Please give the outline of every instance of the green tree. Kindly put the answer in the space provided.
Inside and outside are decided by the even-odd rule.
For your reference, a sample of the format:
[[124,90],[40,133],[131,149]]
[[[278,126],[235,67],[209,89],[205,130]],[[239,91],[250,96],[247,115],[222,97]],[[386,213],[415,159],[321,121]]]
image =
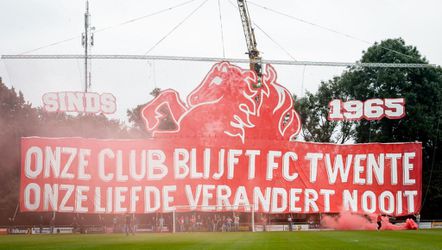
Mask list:
[[[127,129],[125,125],[117,120],[112,120],[101,114],[95,115],[81,115],[73,116],[62,113],[47,113],[39,108],[33,108],[31,104],[27,102],[21,92],[16,92],[14,88],[8,88],[0,79],[0,168],[1,172],[0,179],[0,225],[7,225],[8,218],[13,216],[18,203],[19,191],[20,163],[20,147],[21,137],[32,136],[67,137],[112,138],[129,138],[134,137]],[[22,223],[31,224],[34,217],[28,214],[22,214],[18,218]]]
[[[383,67],[375,68],[354,66],[349,68],[340,76],[326,82],[322,82],[316,94],[307,93],[305,97],[299,99],[295,106],[301,117],[303,125],[303,136],[307,141],[344,143],[349,137],[357,143],[376,142],[408,142],[421,141],[423,146],[423,183],[422,196],[424,201],[422,215],[426,218],[437,217],[437,211],[442,210],[442,149],[441,145],[442,85],[442,69],[438,67],[412,68],[393,68]],[[338,122],[327,121],[328,103],[333,99],[352,100],[366,100],[372,98],[397,98],[398,96],[406,99],[406,115],[403,119],[394,120],[385,118],[378,121]],[[389,39],[375,44],[363,52],[360,62],[367,63],[419,63],[428,64],[427,60],[419,53],[416,47],[406,45],[403,39]]]
[[[342,75],[339,82],[348,97],[352,99],[363,100],[374,98],[387,98],[404,97],[406,102],[406,117],[397,120],[385,119],[377,121],[369,121],[363,120],[355,124],[354,138],[356,142],[397,142],[420,141],[423,146],[423,166],[424,174],[423,197],[427,194],[422,215],[429,216],[435,215],[435,211],[442,209],[442,200],[440,194],[442,192],[441,179],[442,160],[441,156],[441,129],[440,122],[442,111],[442,69],[438,67],[416,68],[381,68],[353,67]],[[376,43],[363,53],[361,62],[366,63],[374,62],[383,63],[423,63],[427,65],[428,61],[417,51],[416,47],[407,45],[402,39],[388,39],[380,43]]]
[[17,93],[14,88],[7,88],[0,79],[0,160],[0,168],[2,172],[0,176],[0,224],[4,224],[8,217],[12,216],[15,210],[18,200],[20,165],[20,137],[27,136],[33,135],[36,130],[30,124],[38,124],[38,116],[36,110],[32,108],[31,104],[26,102],[22,93],[20,92]]
[[[145,107],[147,103],[139,105],[132,109],[128,109],[127,112],[128,119],[132,127],[131,134],[135,134],[139,137],[144,138],[153,136],[148,132],[147,132],[145,128],[145,124],[141,115],[141,110]],[[173,119],[169,109],[164,105],[158,108],[158,112],[162,114],[165,118],[162,121],[158,128],[158,129],[163,130],[170,130],[176,128],[176,124]],[[150,93],[155,99],[161,92],[161,88],[154,88]]]
[[300,115],[302,126],[302,135],[304,140],[318,142],[345,143],[350,139],[352,134],[352,123],[346,122],[328,121],[328,103],[333,99],[346,99],[346,96],[339,83],[339,77],[336,77],[326,82],[321,82],[317,92],[313,93],[307,92],[305,96],[297,100],[296,96],[294,97],[295,101],[295,110],[297,110]]

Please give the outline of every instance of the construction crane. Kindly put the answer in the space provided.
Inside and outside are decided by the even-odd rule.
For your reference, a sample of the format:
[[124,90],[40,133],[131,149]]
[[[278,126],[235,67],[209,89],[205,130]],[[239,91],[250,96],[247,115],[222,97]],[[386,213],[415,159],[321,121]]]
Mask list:
[[257,48],[257,44],[253,27],[252,29],[252,24],[247,5],[246,0],[237,0],[239,10],[244,33],[247,45],[248,52],[250,63],[250,70],[253,70],[256,74],[258,78],[257,84],[253,87],[258,88],[262,86],[262,64],[261,60],[260,53]]

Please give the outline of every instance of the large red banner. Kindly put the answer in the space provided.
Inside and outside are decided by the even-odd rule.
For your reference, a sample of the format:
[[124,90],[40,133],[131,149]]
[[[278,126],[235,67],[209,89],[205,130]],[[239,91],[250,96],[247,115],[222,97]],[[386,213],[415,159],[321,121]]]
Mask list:
[[178,209],[188,211],[198,210],[205,211],[236,210],[275,213],[326,213],[347,210],[360,213],[382,213],[394,215],[414,214],[420,211],[421,195],[422,152],[420,143],[403,143],[340,145],[271,140],[248,139],[245,144],[236,138],[226,137],[161,138],[141,140],[106,140],[75,138],[45,138],[31,137],[22,139],[22,158],[20,196],[21,211],[50,211],[84,213],[141,213],[168,212]]
[[301,129],[301,121],[295,109],[292,96],[288,90],[278,83],[275,69],[270,64],[266,66],[260,79],[254,71],[240,68],[227,62],[214,64],[200,84],[183,101],[175,90],[167,89],[161,92],[144,106],[140,114],[151,139],[141,140],[104,140],[73,138],[22,138],[22,164],[20,197],[21,211],[50,211],[84,213],[139,213],[170,212],[178,209],[186,211],[220,211],[229,210],[254,211],[270,213],[327,213],[345,210],[361,213],[382,213],[394,215],[419,213],[421,201],[421,143],[411,143],[342,145],[292,142]]

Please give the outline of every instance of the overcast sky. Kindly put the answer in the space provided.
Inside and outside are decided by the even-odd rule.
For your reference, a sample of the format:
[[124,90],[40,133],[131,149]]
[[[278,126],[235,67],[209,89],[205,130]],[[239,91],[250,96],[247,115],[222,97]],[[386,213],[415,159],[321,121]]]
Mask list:
[[[407,44],[414,45],[431,63],[442,65],[442,1],[432,0],[320,0],[299,1],[278,0],[249,0],[249,9],[252,20],[288,52],[283,50],[259,30],[255,30],[259,48],[264,59],[273,59],[319,61],[355,62],[372,43],[386,39],[402,37]],[[30,54],[83,54],[80,37],[83,29],[84,0],[0,0],[0,54],[18,54],[65,39],[78,36],[73,40],[33,52]],[[123,25],[117,24],[185,2],[185,0],[164,0],[160,1],[134,0],[90,0],[90,10],[92,17],[92,25],[99,29],[113,27],[96,34],[92,54],[144,54],[176,25],[206,0],[195,0],[183,6],[161,14]],[[155,87],[177,89],[183,98],[198,85],[213,63],[194,62],[97,60],[92,63],[92,91],[113,93],[117,99],[118,111],[112,118],[126,119],[126,110],[151,99],[149,92]],[[40,106],[42,93],[57,91],[83,91],[83,62],[79,60],[3,60],[0,64],[0,75],[7,85],[23,91],[26,99],[31,101],[34,106]],[[218,0],[208,0],[205,4],[176,30],[148,54],[153,55],[223,57]],[[299,96],[308,91],[314,92],[321,80],[327,80],[345,70],[339,67],[287,66],[276,66],[280,83]],[[220,0],[224,39],[225,57],[246,58],[246,47],[238,10],[235,6],[237,1]],[[351,38],[270,12],[251,3],[256,3],[290,15],[349,35],[358,39]]]

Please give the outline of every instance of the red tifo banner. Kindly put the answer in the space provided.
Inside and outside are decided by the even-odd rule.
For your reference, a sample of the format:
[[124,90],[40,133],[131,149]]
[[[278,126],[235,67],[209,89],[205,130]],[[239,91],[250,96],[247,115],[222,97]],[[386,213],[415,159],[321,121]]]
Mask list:
[[84,213],[144,213],[180,211],[253,211],[271,213],[334,213],[346,210],[361,213],[381,213],[395,215],[419,213],[421,201],[422,151],[420,143],[408,143],[341,145],[297,142],[292,141],[301,130],[301,123],[289,91],[277,82],[277,73],[271,65],[267,65],[260,79],[254,71],[244,69],[226,62],[215,63],[198,87],[183,102],[178,93],[171,89],[164,90],[144,106],[140,115],[151,138],[144,140],[105,140],[74,138],[45,138],[31,137],[22,139],[22,156],[20,198],[20,211],[50,211]]
[[73,138],[34,138],[22,138],[22,162],[20,202],[21,211],[50,211],[84,213],[144,213],[199,210],[204,211],[232,210],[277,213],[316,213],[339,212],[344,209],[360,213],[382,213],[394,215],[416,214],[420,210],[421,198],[421,143],[413,143],[341,145],[293,142],[279,142],[263,140],[253,140],[247,145],[225,139],[221,141],[214,138],[205,139],[203,144],[198,139],[108,140]]

